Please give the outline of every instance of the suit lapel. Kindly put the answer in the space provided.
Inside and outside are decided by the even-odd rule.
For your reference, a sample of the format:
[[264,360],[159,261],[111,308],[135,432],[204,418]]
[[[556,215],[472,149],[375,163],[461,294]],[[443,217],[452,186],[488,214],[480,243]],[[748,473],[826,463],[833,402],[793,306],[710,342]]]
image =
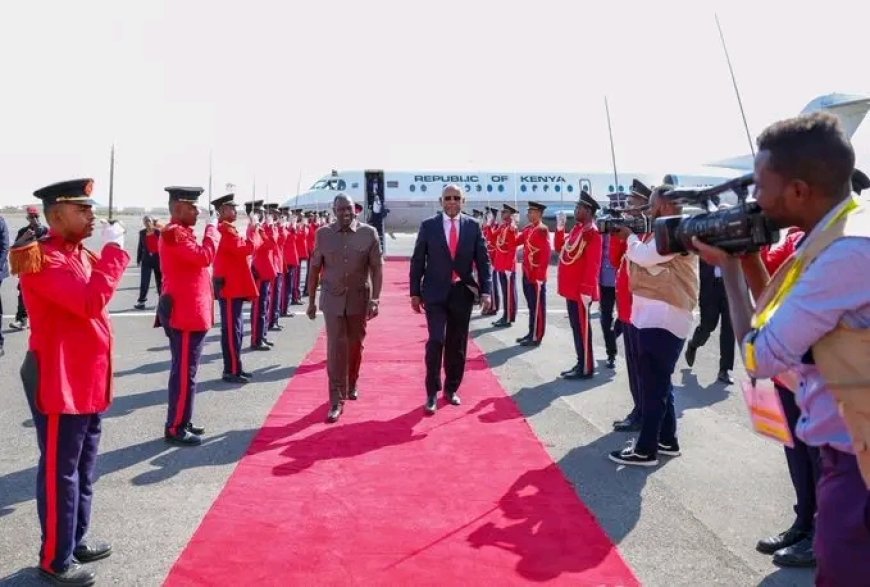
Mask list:
[[[437,214],[438,221],[436,229],[437,233],[437,237],[439,241],[443,244],[443,247],[449,259],[450,257],[450,251],[446,233],[444,226],[445,216],[443,212]],[[460,232],[461,235],[461,229]]]

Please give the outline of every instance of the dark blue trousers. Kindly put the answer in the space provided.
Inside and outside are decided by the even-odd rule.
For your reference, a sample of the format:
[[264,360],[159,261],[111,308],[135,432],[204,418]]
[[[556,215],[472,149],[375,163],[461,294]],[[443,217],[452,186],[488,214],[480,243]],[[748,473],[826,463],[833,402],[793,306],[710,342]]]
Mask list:
[[537,283],[530,280],[523,274],[523,290],[529,312],[529,329],[528,336],[532,341],[540,342],[545,334],[546,324],[546,282]]
[[243,371],[240,357],[243,335],[243,320],[242,315],[244,299],[240,298],[225,299],[220,297],[218,300],[221,323],[221,343],[224,366],[223,374],[228,375],[238,375]]
[[281,312],[280,302],[282,295],[282,291],[284,284],[284,273],[279,273],[272,282],[268,306],[268,328],[275,327],[278,323]]
[[633,403],[633,408],[629,415],[632,420],[639,421],[642,413],[642,405],[639,378],[639,368],[638,361],[639,351],[638,330],[631,323],[622,322],[622,333],[625,350],[626,367],[629,383],[629,387]]
[[659,442],[669,445],[677,440],[673,390],[671,378],[686,339],[679,338],[666,329],[654,328],[638,329],[638,358],[637,363],[641,396],[642,414],[641,418],[642,426],[635,448],[636,453],[648,456],[656,456]]
[[582,369],[582,374],[591,374],[594,370],[594,361],[592,345],[592,333],[590,317],[590,308],[591,302],[588,304],[574,300],[566,299],[569,321],[572,331],[577,363]]
[[70,564],[73,552],[86,536],[90,521],[96,460],[101,433],[101,414],[72,415],[64,414],[45,415],[37,409],[35,399],[38,386],[36,361],[32,353],[27,353],[21,372],[27,398],[36,431],[40,457],[37,470],[36,498],[42,538],[39,567],[55,573],[63,572]]
[[816,490],[820,475],[820,454],[818,448],[807,445],[797,437],[795,429],[800,416],[800,410],[796,403],[795,394],[782,386],[775,384],[794,442],[794,448],[784,447],[789,472],[796,496],[796,504],[794,508],[796,514],[795,527],[805,531],[813,531],[817,509]]
[[176,435],[183,431],[187,425],[191,423],[196,387],[196,375],[206,332],[197,332],[185,331],[169,328],[169,333],[171,357],[171,367],[168,390],[168,412],[166,424],[166,431],[171,435]]
[[491,311],[496,314],[501,308],[502,289],[500,285],[500,280],[496,271],[491,271],[491,300],[492,304]]
[[504,299],[503,312],[501,320],[512,323],[516,320],[518,296],[517,293],[516,272],[493,272],[497,276],[501,291]]
[[289,307],[292,302],[297,302],[298,298],[296,297],[294,288],[298,266],[288,266],[283,276],[284,276],[281,300],[281,314],[286,316],[289,312]]
[[264,343],[267,326],[268,307],[268,303],[270,296],[272,282],[266,281],[258,281],[259,294],[258,298],[252,301],[250,323],[251,321],[251,346],[255,347]]

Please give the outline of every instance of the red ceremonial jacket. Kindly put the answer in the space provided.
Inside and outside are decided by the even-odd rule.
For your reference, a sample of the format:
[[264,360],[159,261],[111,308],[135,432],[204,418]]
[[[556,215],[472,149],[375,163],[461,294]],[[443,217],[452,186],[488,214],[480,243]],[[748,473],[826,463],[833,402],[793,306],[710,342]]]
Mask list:
[[251,257],[254,251],[253,243],[239,234],[235,225],[229,222],[221,222],[218,228],[221,238],[217,250],[214,263],[214,278],[224,280],[222,288],[218,295],[224,299],[240,298],[245,299],[255,299],[258,295],[258,289],[251,270]]
[[255,275],[255,279],[260,283],[267,281],[272,282],[276,276],[275,268],[273,261],[272,249],[276,246],[273,240],[268,238],[264,226],[251,224],[248,228],[249,239],[253,242],[255,247],[253,261],[253,270]]
[[515,225],[511,221],[501,224],[494,227],[494,256],[492,260],[494,270],[500,272],[511,272],[516,271],[516,254],[518,231]]
[[296,229],[288,226],[284,229],[286,236],[283,249],[283,254],[285,267],[295,267],[299,265],[299,257],[296,245]]
[[312,222],[305,227],[306,235],[306,245],[309,257],[315,248],[316,237],[316,233],[319,227],[317,224]]
[[39,249],[40,264],[20,273],[20,285],[31,322],[29,348],[37,361],[38,381],[35,403],[40,412],[47,415],[66,414],[91,414],[103,412],[110,406],[113,394],[112,358],[113,336],[107,307],[130,260],[129,254],[115,244],[106,245],[99,256],[81,246],[67,243],[57,235],[49,234],[48,239],[29,245]]
[[168,295],[172,301],[169,327],[177,330],[197,332],[207,331],[213,324],[214,293],[209,269],[214,261],[217,249],[218,231],[212,224],[207,225],[201,246],[197,241],[193,228],[171,223],[161,231],[160,246],[160,263],[163,276],[163,288],[162,295]]
[[300,260],[307,260],[309,257],[312,249],[309,249],[307,235],[307,226],[301,223],[297,225],[295,232],[295,238],[297,254]]
[[617,317],[620,321],[627,324],[631,323],[632,297],[628,267],[629,263],[625,255],[627,248],[627,241],[620,238],[612,237],[610,240],[609,255],[611,264],[617,268],[616,287],[616,295]]
[[544,223],[540,222],[536,224],[528,224],[520,232],[516,240],[517,246],[523,245],[523,274],[531,281],[546,282],[551,249],[548,227]]
[[271,259],[276,276],[284,271],[283,250],[283,240],[282,242],[280,227],[275,224],[265,225],[265,234],[267,239],[271,240],[275,244],[271,251]]
[[603,239],[594,222],[583,225],[578,223],[573,227],[566,240],[564,229],[556,231],[554,239],[554,248],[559,254],[557,285],[559,294],[569,300],[582,301],[581,295],[590,296],[593,302],[600,300],[599,282],[603,248]]

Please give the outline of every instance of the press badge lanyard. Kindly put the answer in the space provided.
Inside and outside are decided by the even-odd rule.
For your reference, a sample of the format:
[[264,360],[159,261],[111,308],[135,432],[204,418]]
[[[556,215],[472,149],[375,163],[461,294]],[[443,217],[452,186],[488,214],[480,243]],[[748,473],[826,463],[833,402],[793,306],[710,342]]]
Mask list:
[[[753,316],[751,326],[757,335],[758,331],[769,323],[775,313],[795,287],[805,268],[805,254],[808,247],[794,259],[780,286],[768,304],[759,312]],[[850,198],[849,202],[825,225],[824,232],[833,225],[860,208],[859,202],[854,198]],[[745,351],[746,366],[749,371],[755,371],[757,365],[755,360],[754,335],[752,340],[745,345]],[[752,377],[753,383],[756,378]]]

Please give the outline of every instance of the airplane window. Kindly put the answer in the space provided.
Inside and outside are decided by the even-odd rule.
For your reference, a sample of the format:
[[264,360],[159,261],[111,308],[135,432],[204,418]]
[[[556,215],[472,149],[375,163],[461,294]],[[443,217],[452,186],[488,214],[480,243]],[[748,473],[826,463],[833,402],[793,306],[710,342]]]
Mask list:
[[337,182],[337,188],[339,191],[343,191],[347,189],[347,185],[345,180],[341,179],[340,178]]
[[557,192],[560,192],[561,190],[561,185],[557,184],[554,186],[554,190]]
[[321,189],[326,189],[327,185],[327,184],[326,180],[318,180],[312,187],[312,189],[316,190]]
[[471,188],[469,184],[466,184],[465,187],[465,192],[467,193],[471,191]]
[[428,189],[427,188],[426,184],[423,184],[420,186],[420,190],[423,192],[424,192]]
[[409,189],[412,193],[413,192],[416,190],[416,185],[414,184],[410,184]]
[[504,186],[503,184],[499,184],[498,187],[498,191],[500,192],[504,192]]
[[359,187],[359,183],[357,182],[353,182],[351,186],[352,189],[357,189]]
[[545,184],[543,187],[543,191],[548,191],[549,189],[549,184]]
[[487,192],[492,192],[492,185],[490,184],[488,184],[486,190],[487,188]]
[[522,192],[526,192],[527,190],[527,186],[524,184],[522,184],[520,189],[521,189]]
[[609,185],[608,188],[608,192],[610,193],[614,192],[614,187],[613,185]]
[[624,186],[620,185],[618,186],[618,190],[620,193],[624,192]]
[[533,192],[538,190],[538,186],[539,185],[535,184],[532,187]]
[[569,192],[573,192],[574,190],[574,186],[571,184],[570,183],[567,187],[567,191]]
[[476,185],[476,190],[477,192],[481,192],[482,190],[482,186],[479,184]]

